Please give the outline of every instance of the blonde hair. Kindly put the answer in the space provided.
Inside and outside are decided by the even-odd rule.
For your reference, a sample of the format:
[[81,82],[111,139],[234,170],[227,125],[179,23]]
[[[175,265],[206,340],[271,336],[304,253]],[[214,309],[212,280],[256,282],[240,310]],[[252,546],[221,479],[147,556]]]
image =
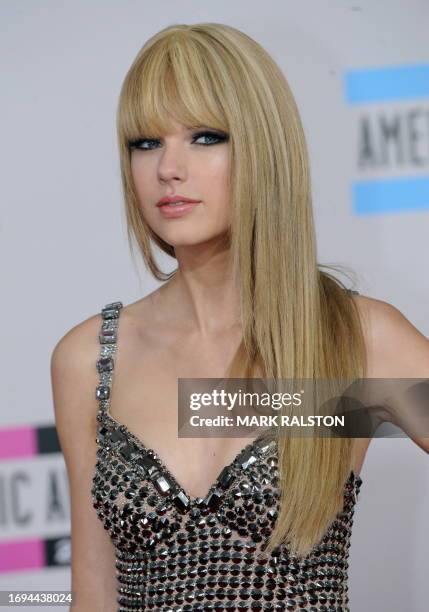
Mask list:
[[[292,93],[283,73],[267,52],[249,36],[231,26],[215,23],[175,24],[160,31],[146,42],[131,65],[121,89],[117,119],[120,159],[129,241],[135,239],[146,265],[158,280],[166,280],[176,273],[164,274],[155,261],[151,240],[173,258],[175,249],[150,229],[141,212],[131,175],[129,141],[139,137],[169,132],[171,118],[188,126],[205,125],[229,133],[231,150],[230,182],[232,214],[230,244],[234,274],[240,288],[243,340],[229,368],[229,377],[250,376],[259,368],[259,373],[269,379],[338,379],[363,377],[366,369],[365,346],[358,309],[340,281],[317,264],[315,233],[310,188],[309,158],[301,119]],[[350,471],[354,438],[303,437],[280,437],[278,442],[280,505],[277,521],[266,547],[268,553],[281,544],[287,544],[293,554],[305,556],[318,544],[343,505],[344,486]]]

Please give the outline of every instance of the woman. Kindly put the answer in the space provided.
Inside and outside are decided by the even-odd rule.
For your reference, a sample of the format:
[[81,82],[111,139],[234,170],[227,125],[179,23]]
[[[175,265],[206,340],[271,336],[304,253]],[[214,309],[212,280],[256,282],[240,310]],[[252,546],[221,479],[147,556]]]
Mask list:
[[[154,292],[127,306],[110,299],[104,310],[69,331],[58,343],[52,355],[52,378],[57,428],[69,475],[72,511],[72,583],[77,611],[136,610],[268,609],[348,610],[347,561],[353,513],[361,481],[359,476],[370,438],[258,438],[244,445],[241,438],[177,439],[177,379],[186,378],[263,377],[277,379],[302,378],[429,377],[429,341],[392,305],[346,291],[343,284],[318,266],[310,191],[309,161],[301,121],[290,88],[276,63],[255,41],[233,27],[217,24],[195,24],[166,27],[144,45],[127,73],[119,98],[118,133],[128,232],[154,276],[165,283]],[[178,261],[176,272],[165,275],[156,264],[153,244]],[[414,441],[428,452],[428,439]]]

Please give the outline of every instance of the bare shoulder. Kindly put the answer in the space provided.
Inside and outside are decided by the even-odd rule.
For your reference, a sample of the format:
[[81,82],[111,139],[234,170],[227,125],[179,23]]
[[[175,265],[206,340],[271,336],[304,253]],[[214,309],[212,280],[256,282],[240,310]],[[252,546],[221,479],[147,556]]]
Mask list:
[[361,317],[363,330],[367,347],[369,377],[402,378],[424,378],[429,377],[429,340],[421,331],[417,329],[405,315],[396,307],[388,302],[357,294],[354,298]]
[[51,357],[51,367],[54,373],[62,374],[65,377],[71,376],[77,371],[75,369],[84,370],[86,364],[93,360],[95,354],[98,347],[98,336],[101,326],[101,314],[95,314],[71,328],[60,338],[54,347]]
[[[100,311],[77,324],[67,331],[58,341],[52,350],[51,361],[51,372],[54,378],[61,377],[62,381],[66,381],[70,379],[79,380],[80,384],[89,378],[92,383],[97,380],[96,363],[100,350],[99,335],[103,321],[100,306]],[[122,307],[120,313],[120,323],[123,333],[132,336],[138,326],[140,331],[145,329],[149,330],[154,323],[156,309],[152,308],[159,291],[157,290],[152,293],[128,305]]]
[[[64,376],[73,375],[77,369],[85,372],[89,363],[95,368],[95,360],[100,350],[99,335],[103,320],[100,306],[99,312],[91,316],[74,326],[61,337],[56,344],[52,352],[51,361],[51,365],[55,372],[60,372]],[[131,322],[135,319],[140,310],[146,298],[145,298],[121,309],[121,318]]]
[[[368,360],[368,378],[405,379],[429,379],[429,340],[398,308],[387,302],[362,296],[355,296],[359,311],[363,315],[364,323],[363,328],[367,346]],[[414,442],[427,453],[429,453],[429,439],[416,434],[416,427],[419,432],[420,424],[418,420],[421,408],[417,407],[417,412],[413,411],[413,405],[408,400],[401,404],[396,397],[395,419],[388,418],[405,431]]]
[[[100,354],[99,334],[101,329],[103,320],[101,310],[77,324],[67,331],[58,341],[52,350],[51,359],[51,376],[54,395],[61,396],[69,390],[74,392],[76,398],[86,398],[84,402],[74,407],[70,418],[88,417],[89,412],[92,417],[96,413],[98,405],[95,396],[95,390],[98,383],[98,373],[96,369],[96,363]],[[144,332],[150,330],[154,322],[154,316],[152,307],[153,293],[135,302],[121,308],[120,321],[121,329],[126,345],[137,341],[137,337]],[[69,402],[55,402],[55,410],[59,406],[69,405]],[[88,410],[88,401],[91,405],[91,410]]]
[[[385,301],[372,298],[362,295],[355,295],[354,299],[361,319],[367,352],[367,378],[404,379],[412,378],[429,379],[429,340],[397,307]],[[409,434],[411,439],[425,452],[429,452],[429,438],[415,436],[415,429],[413,434]],[[410,421],[410,405],[403,407],[400,426],[404,431],[408,432],[406,424]],[[369,439],[359,441],[365,452]],[[359,466],[363,461],[362,451]]]
[[74,326],[63,335],[58,341],[53,349],[52,356],[58,362],[59,356],[63,357],[73,355],[77,352],[84,353],[88,344],[94,344],[94,339],[97,340],[97,336],[101,322],[101,314],[97,313]]
[[95,395],[95,390],[98,383],[98,376],[96,367],[99,351],[99,345],[98,336],[102,321],[101,314],[95,314],[71,328],[59,339],[52,351],[50,363],[52,391],[53,395],[55,416],[57,429],[62,445],[67,445],[70,431],[78,429],[83,434],[85,430],[91,435],[95,432],[96,424],[96,416],[98,405]]

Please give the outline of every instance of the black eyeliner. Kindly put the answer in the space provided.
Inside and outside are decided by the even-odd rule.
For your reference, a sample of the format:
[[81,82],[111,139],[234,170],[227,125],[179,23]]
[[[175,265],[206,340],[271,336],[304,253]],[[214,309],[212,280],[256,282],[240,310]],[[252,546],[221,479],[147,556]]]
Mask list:
[[[229,140],[229,135],[220,132],[205,130],[200,132],[196,132],[193,136],[193,141],[203,136],[215,137],[221,142],[225,142]],[[145,150],[145,149],[139,149],[139,145],[143,142],[149,141],[150,142],[159,140],[155,138],[138,138],[128,142],[129,149],[134,149]],[[219,143],[212,143],[212,145],[200,145],[203,146],[211,146]],[[151,149],[146,149],[147,151]]]

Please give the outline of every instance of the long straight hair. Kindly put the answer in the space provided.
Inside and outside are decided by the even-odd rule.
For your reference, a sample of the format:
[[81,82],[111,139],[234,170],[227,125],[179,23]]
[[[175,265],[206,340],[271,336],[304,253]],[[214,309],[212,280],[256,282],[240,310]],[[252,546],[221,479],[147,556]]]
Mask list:
[[[206,125],[230,134],[231,157],[229,186],[231,207],[230,245],[234,276],[240,291],[243,338],[227,372],[230,377],[251,376],[257,373],[269,379],[353,379],[365,376],[366,354],[362,325],[357,307],[340,280],[317,264],[315,232],[310,187],[309,157],[301,119],[292,93],[284,74],[268,53],[248,35],[230,26],[216,23],[172,24],[146,41],[128,70],[120,92],[117,117],[117,127],[128,236],[132,251],[134,239],[146,265],[158,281],[168,280],[176,271],[166,274],[158,267],[153,250],[154,244],[174,259],[174,249],[152,230],[144,219],[132,179],[129,142],[139,137],[159,137],[171,129],[171,118],[187,126]],[[354,438],[326,437],[282,437],[278,441],[280,507],[275,527],[265,546],[268,552],[285,543],[293,554],[304,557],[318,544],[343,505],[344,486],[351,469]]]

